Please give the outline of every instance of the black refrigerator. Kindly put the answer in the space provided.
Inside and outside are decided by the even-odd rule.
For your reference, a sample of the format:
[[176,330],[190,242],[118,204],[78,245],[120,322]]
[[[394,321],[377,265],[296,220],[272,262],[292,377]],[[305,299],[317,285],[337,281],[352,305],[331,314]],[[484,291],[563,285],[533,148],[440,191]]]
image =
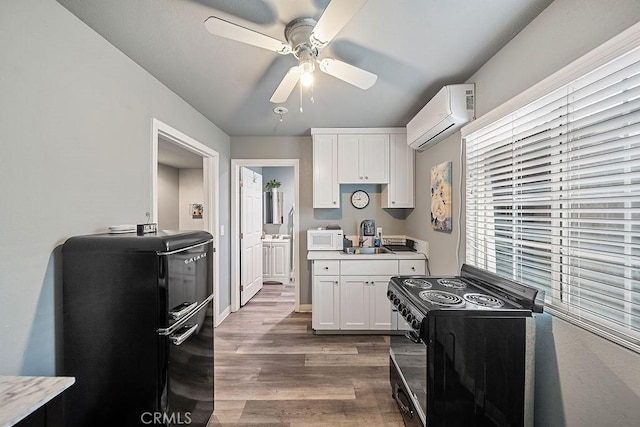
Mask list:
[[214,400],[213,367],[213,244],[212,235],[206,232],[163,231],[144,235],[128,234],[102,234],[72,237],[63,244],[63,375],[76,376],[76,383],[67,393],[65,399],[65,426],[134,426],[149,425],[174,426],[178,425],[205,426],[213,411]]

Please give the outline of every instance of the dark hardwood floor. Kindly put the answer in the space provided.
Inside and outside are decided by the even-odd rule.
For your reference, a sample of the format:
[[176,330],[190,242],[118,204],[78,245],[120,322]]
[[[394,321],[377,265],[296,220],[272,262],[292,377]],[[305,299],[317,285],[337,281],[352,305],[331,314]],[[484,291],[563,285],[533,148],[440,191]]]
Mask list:
[[267,284],[245,307],[229,316],[215,331],[215,410],[208,426],[255,425],[303,426],[345,425],[354,426],[403,426],[402,418],[392,397],[388,376],[388,337],[377,335],[315,335],[311,327],[311,313],[294,313],[294,287],[287,285]]

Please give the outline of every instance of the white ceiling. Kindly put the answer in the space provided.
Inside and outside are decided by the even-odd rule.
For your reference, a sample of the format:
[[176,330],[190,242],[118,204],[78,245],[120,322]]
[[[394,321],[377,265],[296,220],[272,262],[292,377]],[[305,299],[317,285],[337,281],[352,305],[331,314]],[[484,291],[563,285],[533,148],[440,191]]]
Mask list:
[[443,84],[463,83],[553,0],[369,0],[320,55],[333,57],[379,75],[375,86],[364,91],[320,72],[315,73],[314,104],[310,103],[308,93],[303,95],[304,113],[300,113],[300,95],[297,87],[283,106],[290,110],[282,123],[273,111],[275,105],[268,101],[287,70],[297,62],[292,55],[282,56],[269,51],[209,34],[202,23],[210,16],[216,16],[284,41],[284,26],[293,19],[304,16],[319,19],[329,0],[57,0],[65,7],[172,90],[230,136],[308,135],[310,127],[371,127],[404,126]]
[[167,140],[159,136],[158,141],[158,163],[179,169],[203,169],[203,159],[202,157]]

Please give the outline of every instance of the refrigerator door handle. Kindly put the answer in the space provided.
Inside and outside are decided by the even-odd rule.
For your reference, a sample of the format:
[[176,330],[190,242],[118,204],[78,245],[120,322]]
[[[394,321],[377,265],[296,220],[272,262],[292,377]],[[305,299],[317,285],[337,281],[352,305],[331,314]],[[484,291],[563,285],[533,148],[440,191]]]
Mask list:
[[194,314],[199,311],[209,303],[213,300],[213,294],[211,294],[201,303],[194,309],[190,311],[188,316],[183,316],[180,320],[173,323],[170,327],[166,328],[160,328],[156,331],[161,335],[166,336],[170,336],[183,327],[186,323],[192,316]]
[[169,311],[169,315],[172,319],[176,321],[180,319],[190,312],[198,305],[197,301],[193,302],[185,302],[173,308]]
[[198,327],[198,323],[193,325],[186,325],[175,334],[171,335],[169,338],[172,343],[177,346],[181,345],[184,341],[196,331]]
[[193,245],[186,247],[170,251],[159,251],[156,253],[160,256],[165,256],[187,251],[198,247],[206,245],[214,241],[211,239],[207,240],[207,241]]

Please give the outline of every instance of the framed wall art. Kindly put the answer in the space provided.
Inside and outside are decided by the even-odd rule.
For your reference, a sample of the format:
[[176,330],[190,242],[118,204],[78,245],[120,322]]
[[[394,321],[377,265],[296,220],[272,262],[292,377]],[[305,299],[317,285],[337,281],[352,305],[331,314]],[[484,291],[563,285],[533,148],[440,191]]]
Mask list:
[[448,232],[452,232],[452,161],[447,161],[432,167],[431,172],[431,219],[432,229],[437,231]]

